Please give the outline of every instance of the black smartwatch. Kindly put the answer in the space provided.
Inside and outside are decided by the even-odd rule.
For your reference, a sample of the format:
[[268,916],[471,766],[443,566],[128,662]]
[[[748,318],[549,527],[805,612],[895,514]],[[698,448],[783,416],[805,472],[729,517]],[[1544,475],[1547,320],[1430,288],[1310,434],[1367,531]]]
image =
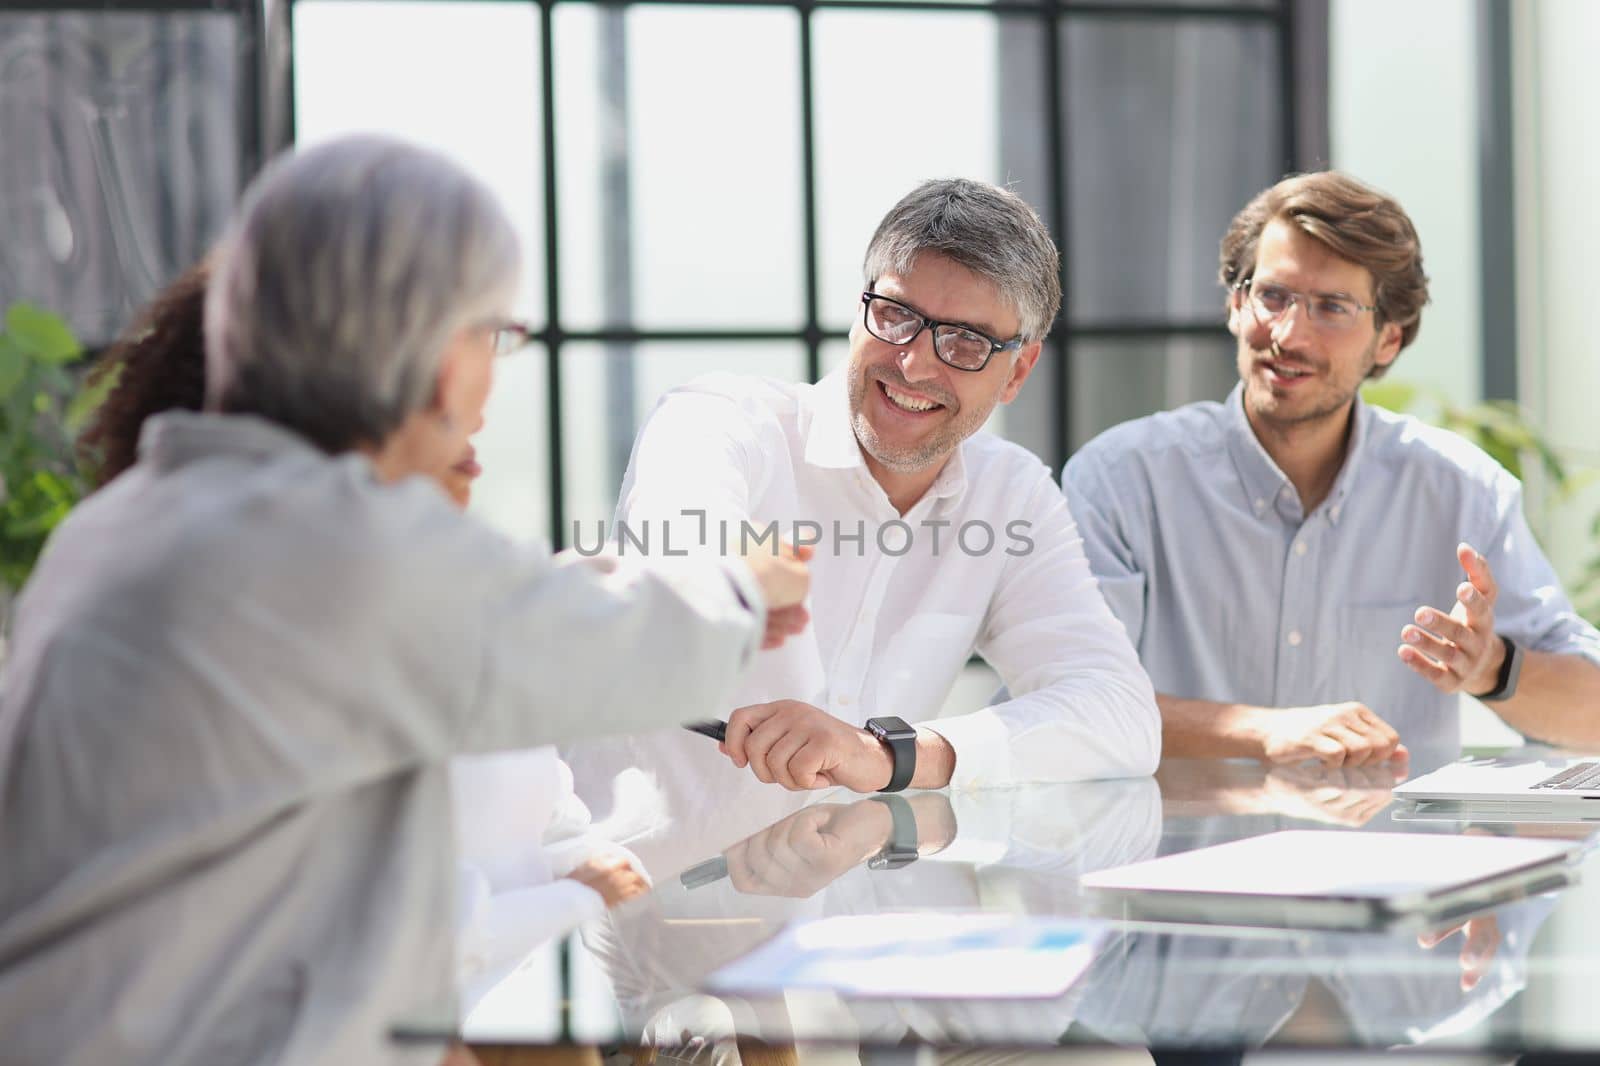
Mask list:
[[1505,655],[1493,689],[1476,697],[1482,701],[1499,701],[1511,698],[1516,693],[1524,653],[1523,649],[1509,638],[1499,634],[1499,639],[1503,642]]
[[901,718],[892,716],[869,718],[864,725],[870,734],[889,748],[892,759],[892,771],[889,783],[879,791],[889,793],[901,791],[908,786],[914,776],[916,756],[916,731]]
[[873,870],[890,870],[903,868],[919,858],[918,833],[915,815],[907,801],[898,795],[878,795],[871,797],[871,801],[884,804],[891,811],[892,825],[890,838],[883,848],[867,860],[867,867]]

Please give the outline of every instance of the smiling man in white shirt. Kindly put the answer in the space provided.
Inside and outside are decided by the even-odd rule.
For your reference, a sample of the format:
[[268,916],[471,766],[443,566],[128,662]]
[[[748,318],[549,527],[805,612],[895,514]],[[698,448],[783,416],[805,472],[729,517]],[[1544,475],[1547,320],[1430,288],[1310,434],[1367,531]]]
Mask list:
[[[763,652],[731,711],[724,750],[736,765],[792,790],[842,785],[861,791],[1143,775],[1153,770],[1159,754],[1159,720],[1151,687],[1125,634],[1096,588],[1071,517],[1044,464],[1022,448],[979,430],[997,405],[1014,400],[1034,367],[1060,301],[1058,253],[1036,212],[1011,192],[969,180],[940,180],[920,185],[889,212],[870,241],[848,363],[814,385],[723,375],[704,377],[667,393],[640,432],[622,489],[617,518],[635,535],[654,536],[655,551],[729,550],[753,536],[813,543],[811,627],[781,649]],[[970,714],[932,721],[974,649],[998,671],[1014,697]]]

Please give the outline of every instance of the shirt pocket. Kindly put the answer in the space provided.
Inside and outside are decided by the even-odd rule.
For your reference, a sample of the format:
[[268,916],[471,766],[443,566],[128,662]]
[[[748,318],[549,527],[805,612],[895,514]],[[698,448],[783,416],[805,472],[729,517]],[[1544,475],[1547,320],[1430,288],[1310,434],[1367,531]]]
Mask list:
[[947,694],[971,655],[981,619],[977,614],[923,612],[912,616],[894,635],[885,647],[873,714],[898,716],[912,722],[936,718]]
[[1352,693],[1345,698],[1358,700],[1396,728],[1409,743],[1408,732],[1419,726],[1438,726],[1438,692],[1400,660],[1397,653],[1403,627],[1413,622],[1414,612],[1426,600],[1420,595],[1371,604],[1348,605],[1340,609],[1338,679]]

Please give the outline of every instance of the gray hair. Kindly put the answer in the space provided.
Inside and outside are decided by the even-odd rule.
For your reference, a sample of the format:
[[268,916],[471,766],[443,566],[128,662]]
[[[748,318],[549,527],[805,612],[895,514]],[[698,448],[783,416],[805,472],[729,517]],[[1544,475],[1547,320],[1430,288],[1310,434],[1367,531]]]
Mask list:
[[895,205],[880,223],[868,247],[863,268],[868,287],[887,274],[903,275],[911,271],[921,252],[939,253],[992,283],[1020,317],[1022,339],[1029,342],[1044,338],[1055,318],[1061,301],[1059,254],[1043,222],[1031,206],[1009,190],[966,178],[925,181]]
[[453,335],[505,309],[516,283],[521,258],[514,230],[492,192],[442,155],[392,139],[361,134],[336,140],[276,160],[253,184],[218,253],[205,307],[208,409],[256,414],[294,430],[330,453],[381,442],[432,400],[443,355]]

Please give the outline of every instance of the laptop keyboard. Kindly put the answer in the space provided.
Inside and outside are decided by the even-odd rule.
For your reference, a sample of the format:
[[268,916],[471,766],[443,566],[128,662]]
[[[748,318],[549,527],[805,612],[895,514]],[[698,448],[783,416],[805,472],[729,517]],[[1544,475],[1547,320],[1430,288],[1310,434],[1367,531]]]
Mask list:
[[1600,789],[1600,762],[1589,761],[1576,764],[1534,785],[1535,789],[1580,790]]

